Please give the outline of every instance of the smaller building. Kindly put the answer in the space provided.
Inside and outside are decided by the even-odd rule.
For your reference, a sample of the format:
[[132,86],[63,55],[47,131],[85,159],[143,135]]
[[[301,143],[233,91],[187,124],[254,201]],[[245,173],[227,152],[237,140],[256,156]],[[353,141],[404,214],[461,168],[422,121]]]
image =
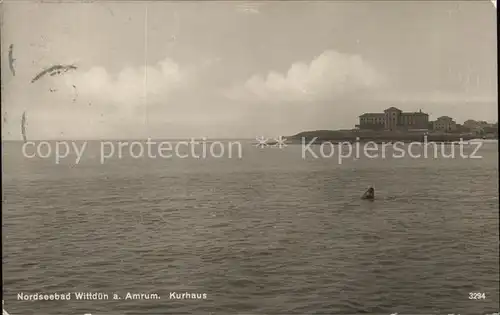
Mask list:
[[498,124],[491,124],[485,121],[477,121],[469,119],[469,120],[465,121],[463,125],[471,131],[469,132],[471,132],[476,135],[481,136],[488,134],[493,134],[498,133]]
[[452,132],[456,130],[457,129],[457,125],[455,121],[450,117],[446,116],[441,116],[434,121],[433,126],[433,130],[435,131],[448,132]]
[[462,125],[467,128],[471,130],[477,128],[478,124],[477,121],[469,119],[470,120],[466,120]]

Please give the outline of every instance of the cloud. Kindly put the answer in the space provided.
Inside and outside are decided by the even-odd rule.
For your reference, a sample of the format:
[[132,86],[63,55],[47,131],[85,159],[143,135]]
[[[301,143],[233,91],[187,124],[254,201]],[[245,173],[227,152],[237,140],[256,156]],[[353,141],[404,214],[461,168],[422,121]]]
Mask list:
[[241,85],[234,86],[224,93],[228,98],[235,100],[244,100],[254,99],[272,101],[300,101],[327,100],[362,90],[370,90],[384,85],[386,79],[359,55],[350,55],[328,50],[312,60],[309,64],[298,62],[291,65],[286,74],[271,72],[264,78],[258,75],[254,75]]
[[108,72],[105,68],[99,67],[94,67],[83,73],[76,71],[69,75],[65,75],[65,83],[68,87],[75,86],[79,96],[99,103],[111,104],[123,109],[127,108],[132,109],[143,106],[146,101],[149,103],[167,99],[171,92],[186,85],[190,76],[190,69],[183,69],[171,59],[167,58],[152,66],[144,66],[137,68],[127,67],[114,76]]
[[77,70],[54,76],[46,76],[32,84],[25,78],[10,83],[6,100],[10,119],[2,126],[2,130],[17,137],[19,133],[19,118],[25,110],[28,114],[28,132],[31,137],[35,136],[44,139],[53,139],[61,136],[77,138],[94,137],[100,138],[134,135],[141,136],[147,132],[148,111],[155,106],[162,106],[166,113],[178,111],[179,105],[175,102],[178,93],[192,86],[196,78],[195,67],[182,67],[171,59],[166,58],[155,65],[128,67],[114,73],[103,67],[96,66],[85,69],[81,66]]

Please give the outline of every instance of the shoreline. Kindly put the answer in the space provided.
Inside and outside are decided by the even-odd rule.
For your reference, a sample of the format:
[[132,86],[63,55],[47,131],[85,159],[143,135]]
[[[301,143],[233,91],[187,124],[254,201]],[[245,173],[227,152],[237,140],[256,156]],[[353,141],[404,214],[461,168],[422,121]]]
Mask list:
[[302,132],[293,136],[288,137],[290,144],[300,144],[304,143],[320,144],[325,142],[329,142],[334,144],[349,143],[366,143],[370,142],[379,144],[400,142],[405,143],[439,143],[454,144],[467,143],[471,141],[498,141],[498,137],[485,137],[481,138],[476,135],[452,134],[436,134],[387,132],[371,133],[351,131],[328,131],[316,131]]
[[[325,143],[331,143],[336,145],[345,144],[345,145],[358,143],[361,144],[373,143],[374,144],[387,144],[402,143],[406,144],[415,143],[434,143],[439,144],[454,145],[467,144],[479,142],[486,140],[490,143],[495,143],[499,141],[496,139],[481,139],[475,138],[467,140],[465,139],[453,141],[443,140],[442,141],[436,140],[426,140],[428,141],[420,140],[375,140],[361,139],[357,141],[345,140],[317,140],[311,143],[312,139],[308,139],[305,144],[318,145]],[[303,140],[298,140],[294,139],[286,143],[288,145],[299,145],[304,144]]]

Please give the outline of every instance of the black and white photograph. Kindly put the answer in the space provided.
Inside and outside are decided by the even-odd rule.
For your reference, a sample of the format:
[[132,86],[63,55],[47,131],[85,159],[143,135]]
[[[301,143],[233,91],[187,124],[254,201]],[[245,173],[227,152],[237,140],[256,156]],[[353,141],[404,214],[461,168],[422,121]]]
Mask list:
[[490,0],[170,1],[127,0],[79,1],[2,0],[0,4],[1,58],[2,267],[3,315],[156,315],[199,314],[215,315],[364,314],[389,315],[496,315],[500,313],[497,4]]

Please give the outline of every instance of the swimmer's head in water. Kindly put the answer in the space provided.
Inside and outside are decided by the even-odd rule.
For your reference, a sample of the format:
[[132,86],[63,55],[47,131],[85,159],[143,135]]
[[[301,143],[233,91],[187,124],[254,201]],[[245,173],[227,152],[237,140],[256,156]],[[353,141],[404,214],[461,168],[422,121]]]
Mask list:
[[374,188],[372,187],[370,187],[365,193],[362,197],[364,199],[373,199],[375,194],[374,193]]

